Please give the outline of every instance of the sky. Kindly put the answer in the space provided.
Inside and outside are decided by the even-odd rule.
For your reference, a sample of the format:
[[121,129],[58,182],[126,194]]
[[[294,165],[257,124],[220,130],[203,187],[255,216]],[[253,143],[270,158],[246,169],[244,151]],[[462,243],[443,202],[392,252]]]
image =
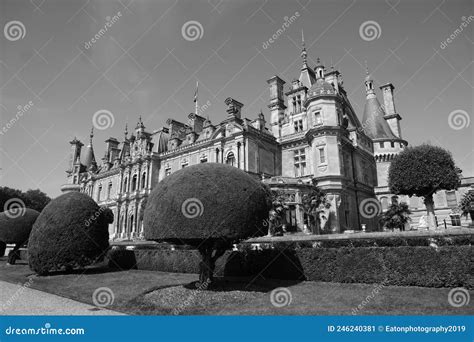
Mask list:
[[60,195],[60,186],[65,183],[70,153],[69,141],[76,137],[87,145],[91,128],[95,123],[94,146],[97,161],[104,155],[106,138],[112,136],[122,141],[126,122],[132,132],[140,114],[148,132],[162,128],[169,117],[186,123],[188,114],[194,111],[193,97],[199,81],[199,105],[206,105],[201,112],[215,123],[226,118],[224,99],[231,97],[243,103],[243,115],[254,120],[261,109],[269,122],[267,79],[277,74],[288,83],[299,76],[301,65],[301,38],[303,30],[310,66],[314,66],[318,56],[328,68],[332,63],[342,74],[345,88],[357,115],[362,119],[365,97],[364,79],[366,63],[375,81],[378,98],[383,102],[378,86],[390,82],[394,85],[396,110],[402,117],[402,135],[412,146],[427,142],[450,150],[465,176],[474,176],[473,131],[473,3],[468,0],[338,0],[326,1],[304,0],[224,0],[0,0],[0,79],[0,185],[24,190],[38,188],[53,197]]

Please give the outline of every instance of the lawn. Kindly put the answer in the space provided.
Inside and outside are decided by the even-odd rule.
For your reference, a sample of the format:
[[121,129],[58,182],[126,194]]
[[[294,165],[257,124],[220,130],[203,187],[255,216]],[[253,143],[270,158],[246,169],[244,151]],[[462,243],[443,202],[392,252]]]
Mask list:
[[[198,275],[137,270],[121,271],[111,270],[104,265],[73,274],[59,274],[41,277],[34,275],[25,263],[20,261],[18,265],[8,267],[4,256],[0,261],[0,280],[20,284],[30,281],[32,288],[66,297],[82,302],[92,304],[92,295],[98,287],[109,287],[114,292],[114,302],[106,308],[130,314],[163,315],[175,314],[190,315],[351,315],[354,309],[370,296],[368,302],[358,311],[359,315],[470,315],[474,310],[472,302],[460,308],[450,306],[447,299],[450,289],[445,288],[398,287],[392,286],[381,287],[376,284],[347,284],[304,281],[300,282],[265,279],[236,278],[230,279],[218,279],[216,287],[206,291],[196,290],[194,284]],[[275,307],[270,300],[272,290],[280,287],[287,288],[291,294],[291,302],[287,306]]]

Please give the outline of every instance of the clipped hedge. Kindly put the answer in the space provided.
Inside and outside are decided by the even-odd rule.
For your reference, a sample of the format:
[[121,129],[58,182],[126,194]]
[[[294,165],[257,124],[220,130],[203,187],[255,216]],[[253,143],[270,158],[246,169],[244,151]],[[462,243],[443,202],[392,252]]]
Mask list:
[[85,194],[77,192],[69,192],[54,199],[44,208],[33,227],[28,244],[29,262],[30,268],[39,274],[45,274],[49,272],[63,270],[68,271],[77,268],[82,268],[102,259],[109,246],[108,224],[113,221],[113,215],[109,209],[99,207],[93,199]]
[[[279,244],[278,248],[259,250],[227,251],[216,263],[216,276],[246,276],[283,279],[349,283],[382,283],[386,285],[434,287],[460,287],[473,288],[472,265],[473,246],[467,245],[433,247],[423,246],[378,247],[304,248],[288,248]],[[134,249],[132,254],[138,269],[186,273],[199,273],[199,253],[195,250]]]

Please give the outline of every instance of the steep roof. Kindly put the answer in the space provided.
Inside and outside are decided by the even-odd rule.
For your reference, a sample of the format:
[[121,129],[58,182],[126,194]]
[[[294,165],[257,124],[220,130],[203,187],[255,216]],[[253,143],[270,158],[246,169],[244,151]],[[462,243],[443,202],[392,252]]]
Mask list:
[[362,124],[365,134],[374,140],[381,139],[398,139],[393,133],[387,122],[384,117],[385,116],[385,112],[378,100],[375,96],[369,96],[366,101],[363,117]]

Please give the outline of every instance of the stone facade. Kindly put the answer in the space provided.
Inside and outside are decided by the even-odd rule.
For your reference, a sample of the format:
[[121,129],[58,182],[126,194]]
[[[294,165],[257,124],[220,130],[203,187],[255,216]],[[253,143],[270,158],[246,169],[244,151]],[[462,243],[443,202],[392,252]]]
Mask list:
[[[88,146],[82,151],[83,144],[76,139],[71,141],[71,157],[67,174],[67,184],[62,186],[62,191],[81,191],[87,193],[100,204],[113,209],[115,221],[108,230],[112,239],[141,239],[143,235],[142,217],[146,199],[150,192],[159,181],[181,168],[204,162],[225,163],[241,169],[265,182],[273,189],[285,193],[289,207],[285,223],[288,230],[308,232],[305,226],[307,218],[302,208],[301,198],[313,182],[326,193],[331,206],[327,210],[322,231],[326,233],[335,233],[347,230],[359,230],[363,224],[369,230],[378,230],[377,218],[361,214],[361,205],[365,200],[378,198],[384,210],[388,205],[389,193],[387,183],[388,168],[393,157],[408,144],[402,139],[400,123],[401,117],[395,110],[393,85],[389,84],[380,87],[383,95],[383,106],[378,102],[373,81],[368,72],[365,80],[366,92],[366,104],[361,122],[356,114],[348,98],[340,72],[332,67],[327,70],[319,60],[314,68],[308,66],[306,50],[303,43],[301,55],[303,61],[300,75],[285,89],[286,82],[277,75],[269,79],[270,97],[269,103],[270,123],[261,112],[252,120],[242,117],[243,104],[232,98],[225,99],[227,118],[217,125],[196,113],[189,114],[187,124],[170,118],[164,128],[148,132],[140,118],[133,133],[129,136],[126,128],[122,142],[110,137],[106,142],[105,154],[99,165],[96,161],[92,142],[93,131]],[[460,192],[440,194],[434,198],[437,207],[445,209],[453,206],[455,197],[458,203],[463,189],[472,186],[474,179],[466,179]],[[406,200],[412,208],[422,210],[421,202],[415,198]]]

